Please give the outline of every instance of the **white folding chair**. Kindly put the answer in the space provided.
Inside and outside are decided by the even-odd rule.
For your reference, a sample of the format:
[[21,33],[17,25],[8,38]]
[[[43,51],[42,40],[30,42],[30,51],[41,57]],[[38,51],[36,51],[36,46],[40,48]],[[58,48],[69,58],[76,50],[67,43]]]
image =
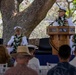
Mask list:
[[7,64],[8,63],[4,64],[0,64],[0,74],[4,74],[7,69],[8,69]]

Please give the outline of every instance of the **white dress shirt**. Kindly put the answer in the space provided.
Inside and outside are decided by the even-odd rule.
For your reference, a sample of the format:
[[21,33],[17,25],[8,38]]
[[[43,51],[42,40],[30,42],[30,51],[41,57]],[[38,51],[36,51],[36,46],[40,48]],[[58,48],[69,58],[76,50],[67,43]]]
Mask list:
[[37,71],[39,75],[40,66],[40,63],[38,59],[39,58],[33,57],[30,61],[29,59],[28,67],[29,67]]
[[[74,26],[74,23],[72,22],[72,18],[67,18],[68,24],[70,26]],[[55,21],[53,24],[53,26],[59,26],[58,22]]]
[[69,63],[74,66],[76,67],[76,55]]

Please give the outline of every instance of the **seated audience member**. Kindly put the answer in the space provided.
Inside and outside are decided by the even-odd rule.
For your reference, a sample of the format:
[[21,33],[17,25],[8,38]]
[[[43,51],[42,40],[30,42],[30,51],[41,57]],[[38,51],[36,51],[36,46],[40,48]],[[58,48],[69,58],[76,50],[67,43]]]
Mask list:
[[69,65],[69,61],[71,54],[71,49],[69,45],[63,45],[59,47],[59,53],[58,51],[59,61],[60,61],[56,66],[52,68],[48,71],[47,75],[76,75],[76,67],[75,67],[70,64]]
[[73,60],[70,61],[70,64],[74,65],[76,68],[76,48],[74,51],[75,58],[74,56]]
[[[27,45],[28,48],[30,53],[33,57],[34,58],[30,59],[27,66],[37,71],[38,75],[39,74],[40,64],[39,60],[34,56],[34,53],[37,48],[37,46],[31,45]],[[17,62],[15,60],[14,66],[16,66]]]
[[36,71],[28,67],[27,66],[27,65],[29,61],[33,56],[30,54],[27,46],[18,46],[17,51],[17,53],[10,54],[13,55],[11,56],[15,58],[17,63],[15,67],[12,67],[6,71],[4,75],[38,75]]
[[38,58],[36,58],[34,54],[35,54],[35,50],[38,49],[37,46],[33,45],[27,45],[29,49],[30,54],[34,56],[33,57],[31,60],[29,60],[28,66],[33,69],[37,71],[39,75],[40,66],[40,63]]
[[0,64],[4,64],[7,63],[10,58],[10,57],[7,50],[5,46],[1,45],[0,46]]

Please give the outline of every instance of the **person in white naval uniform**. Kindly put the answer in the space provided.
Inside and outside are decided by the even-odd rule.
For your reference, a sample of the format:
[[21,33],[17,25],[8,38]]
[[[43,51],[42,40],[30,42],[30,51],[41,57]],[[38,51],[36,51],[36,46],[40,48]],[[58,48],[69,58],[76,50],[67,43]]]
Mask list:
[[25,35],[24,37],[21,32],[22,28],[23,27],[17,26],[15,28],[14,26],[15,33],[16,34],[12,36],[10,40],[9,40],[7,44],[7,48],[9,53],[15,53],[18,46],[28,45],[27,39]]
[[33,45],[27,45],[29,49],[30,54],[33,55],[33,58],[29,60],[28,64],[28,68],[29,67],[37,71],[38,75],[39,75],[40,67],[40,63],[38,58],[36,58],[34,54],[36,49],[38,49],[37,46]]
[[[30,53],[33,57],[34,58],[30,59],[27,66],[35,70],[36,72],[37,70],[38,75],[41,75],[39,74],[40,70],[40,64],[39,59],[34,56],[34,53],[37,48],[38,50],[37,46],[33,45],[27,45],[28,48]],[[17,62],[15,60],[14,65],[15,67],[17,63]]]
[[66,9],[64,7],[60,7],[58,12],[59,12],[58,18],[54,21],[53,26],[65,26],[65,22],[69,22],[68,23],[69,26],[73,26],[74,25],[72,21],[72,18],[71,17],[69,18],[66,17]]
[[[69,25],[70,26],[74,26],[73,21],[72,23],[72,18],[67,18],[65,14],[66,13],[66,9],[64,7],[60,7],[59,12],[58,10],[59,14],[59,15],[57,19],[53,22],[53,26],[64,26]],[[73,50],[72,45],[73,45],[72,38],[74,36],[71,36],[70,39],[70,46],[72,50],[71,52],[71,54]],[[67,23],[67,24],[66,25],[66,23]]]

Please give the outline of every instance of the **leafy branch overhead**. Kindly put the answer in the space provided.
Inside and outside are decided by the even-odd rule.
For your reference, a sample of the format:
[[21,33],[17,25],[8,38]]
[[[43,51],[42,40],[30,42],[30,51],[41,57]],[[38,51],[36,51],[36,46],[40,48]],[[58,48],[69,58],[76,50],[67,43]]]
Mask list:
[[[4,43],[8,43],[7,42],[11,36],[12,35],[14,34],[13,30],[14,26],[18,25],[22,27],[23,27],[23,31],[26,36],[29,37],[31,33],[38,24],[45,18],[48,11],[52,6],[55,2],[57,0],[34,0],[29,7],[25,9],[21,12],[19,10],[19,4],[24,0],[1,0],[1,4],[0,2],[1,6],[1,11],[3,23],[3,38],[5,39],[4,42]],[[10,34],[7,34],[8,33]]]

